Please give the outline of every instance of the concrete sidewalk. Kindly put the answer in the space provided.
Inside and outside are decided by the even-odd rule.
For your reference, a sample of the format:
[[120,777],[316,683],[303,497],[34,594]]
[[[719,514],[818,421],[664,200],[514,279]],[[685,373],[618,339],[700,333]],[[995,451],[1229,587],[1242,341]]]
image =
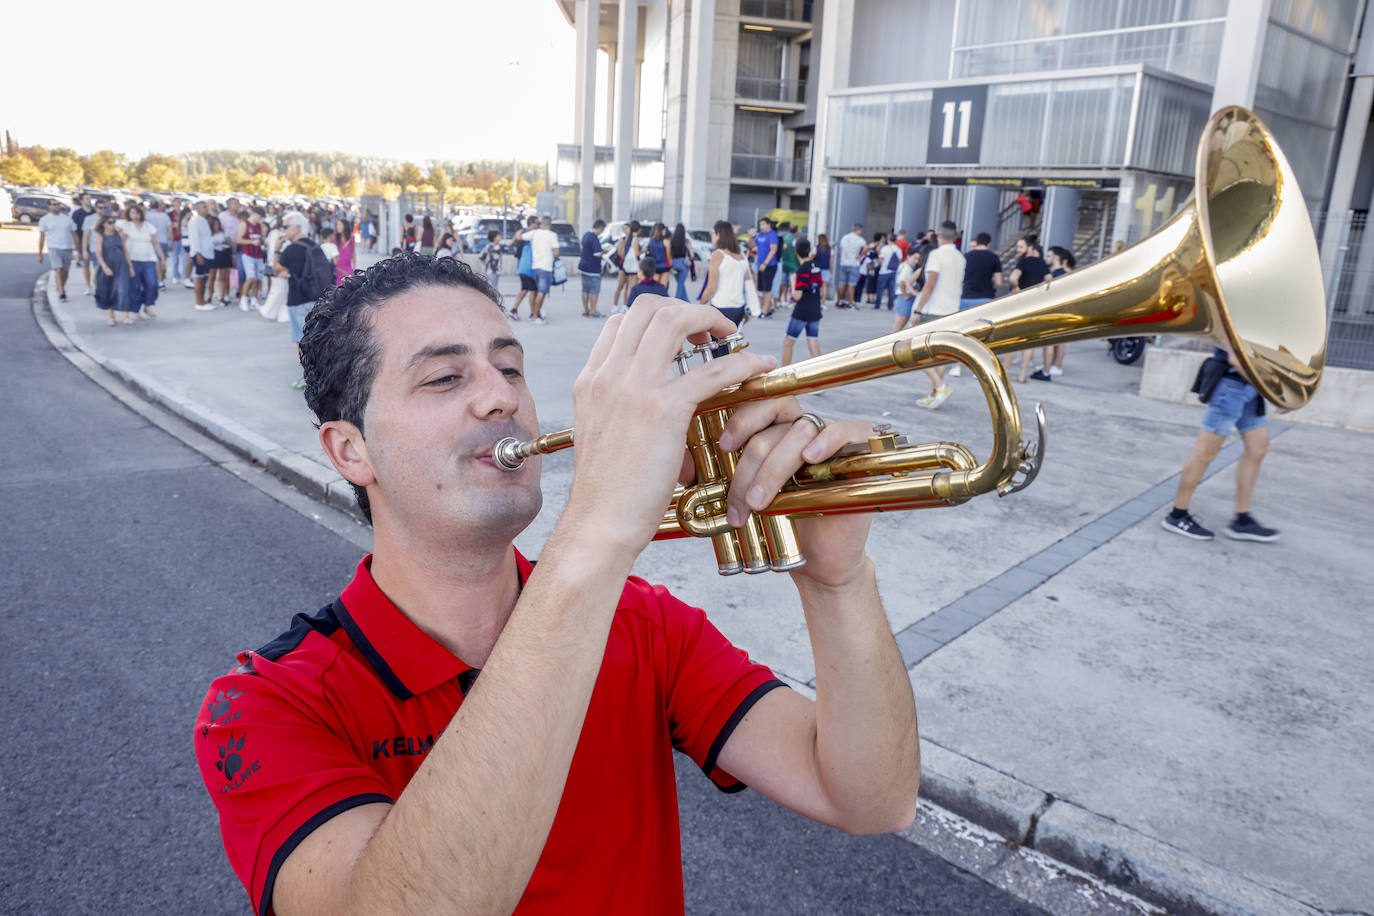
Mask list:
[[[1036,398],[1044,402],[1050,430],[1046,464],[1034,486],[1003,501],[989,495],[955,510],[878,515],[870,542],[892,628],[908,662],[925,738],[923,795],[1020,844],[1031,845],[1178,913],[1374,912],[1374,839],[1366,827],[1374,817],[1374,671],[1366,648],[1374,643],[1370,433],[1274,421],[1274,447],[1260,477],[1255,515],[1284,532],[1276,544],[1189,541],[1158,528],[1197,430],[1200,408],[1139,398],[1139,370],[1112,363],[1102,343],[1075,344],[1062,380],[1017,386],[1026,413]],[[301,395],[288,387],[299,374],[287,327],[232,308],[198,314],[180,286],[163,293],[156,320],[108,329],[77,276],[63,305],[50,287],[50,308],[73,343],[146,394],[313,495],[348,508],[352,497],[320,452]],[[705,608],[728,636],[804,691],[814,682],[813,660],[795,591],[784,576],[717,578],[709,544],[677,541],[650,545],[635,570]],[[984,455],[992,438],[984,398],[967,377],[955,381],[956,396],[934,414],[914,406],[925,379],[910,374],[807,396],[808,408],[829,416],[862,416],[888,422],[915,441],[955,440]],[[551,293],[546,327],[517,323],[544,432],[572,425],[570,386],[602,323],[581,317],[575,283]],[[566,500],[572,461],[556,455],[544,460],[545,509],[516,544],[536,556]],[[826,352],[891,330],[890,312],[829,310],[821,328]],[[1197,494],[1193,509],[1218,531],[1230,517],[1236,444],[1231,444]],[[785,320],[751,322],[744,330],[757,351],[778,353]]]

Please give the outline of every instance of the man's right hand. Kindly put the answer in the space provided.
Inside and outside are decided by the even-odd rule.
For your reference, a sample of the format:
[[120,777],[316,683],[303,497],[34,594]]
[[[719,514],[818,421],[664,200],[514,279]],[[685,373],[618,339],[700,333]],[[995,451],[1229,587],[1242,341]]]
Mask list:
[[609,318],[573,388],[576,437],[574,476],[566,515],[599,542],[637,556],[655,534],[683,466],[687,428],[698,404],[726,388],[775,367],[775,358],[742,352],[710,361],[681,376],[674,375],[673,360],[685,341],[705,343],[710,335],[726,337],[737,327],[712,306],[644,293],[629,313]]

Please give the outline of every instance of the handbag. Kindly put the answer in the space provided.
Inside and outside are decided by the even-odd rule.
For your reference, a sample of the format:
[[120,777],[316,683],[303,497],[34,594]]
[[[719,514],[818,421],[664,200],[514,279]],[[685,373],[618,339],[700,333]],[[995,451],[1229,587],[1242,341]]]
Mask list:
[[761,315],[761,307],[756,283],[752,282],[753,276],[746,263],[743,273],[743,279],[744,293],[743,297],[745,308],[750,316],[757,317]]
[[1205,404],[1209,402],[1219,382],[1228,372],[1230,367],[1227,359],[1212,355],[1200,365],[1192,386],[1190,390],[1198,395],[1199,400]]

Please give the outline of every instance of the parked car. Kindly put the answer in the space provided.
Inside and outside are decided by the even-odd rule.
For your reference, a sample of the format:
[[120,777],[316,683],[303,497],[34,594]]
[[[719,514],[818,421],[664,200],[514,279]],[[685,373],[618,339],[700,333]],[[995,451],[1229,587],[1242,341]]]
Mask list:
[[0,189],[0,224],[12,222],[14,218],[12,208],[13,200],[8,190]]
[[57,199],[61,205],[61,212],[68,213],[71,209],[70,202],[54,196],[23,195],[14,199],[12,206],[12,215],[14,220],[24,224],[36,223],[43,215],[47,214],[48,200]]
[[580,252],[580,239],[572,224],[565,222],[551,222],[551,229],[558,238],[558,245],[561,257],[565,258],[572,257],[575,262]]
[[713,248],[711,231],[702,229],[687,229],[687,235],[692,249],[698,260],[709,262]]

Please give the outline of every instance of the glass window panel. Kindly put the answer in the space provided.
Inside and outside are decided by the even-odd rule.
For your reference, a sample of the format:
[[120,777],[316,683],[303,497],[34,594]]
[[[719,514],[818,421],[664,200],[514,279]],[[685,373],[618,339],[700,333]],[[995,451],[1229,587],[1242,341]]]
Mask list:
[[1256,94],[1256,105],[1335,127],[1343,91],[1347,60],[1345,56],[1294,33],[1271,25],[1267,30]]
[[1045,124],[1045,111],[1050,84],[1043,82],[1031,82],[989,87],[987,115],[984,122],[982,160],[989,163],[1010,164],[1034,163],[1038,160]]
[[1273,0],[1270,10],[1270,20],[1284,25],[1338,47],[1354,49],[1354,32],[1361,0]]
[[931,92],[927,90],[894,93],[891,97],[882,165],[895,167],[925,164],[929,125]]

